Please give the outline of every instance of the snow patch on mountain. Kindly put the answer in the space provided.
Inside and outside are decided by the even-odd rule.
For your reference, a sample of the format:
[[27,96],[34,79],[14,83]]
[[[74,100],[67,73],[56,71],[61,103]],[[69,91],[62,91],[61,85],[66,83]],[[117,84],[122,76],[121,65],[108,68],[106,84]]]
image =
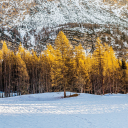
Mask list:
[[125,20],[121,14],[122,14],[125,9],[126,11],[127,6],[120,7],[120,8],[115,6],[117,5],[110,6],[109,4],[107,5],[100,0],[74,0],[62,0],[58,1],[42,1],[38,2],[41,3],[35,7],[38,7],[40,11],[31,16],[30,15],[26,15],[24,20],[23,23],[24,25],[28,25],[27,29],[32,28],[37,28],[38,32],[43,27],[54,27],[60,25],[58,24],[73,23],[88,23],[107,24],[122,25],[126,27],[127,26],[128,18],[126,19]]

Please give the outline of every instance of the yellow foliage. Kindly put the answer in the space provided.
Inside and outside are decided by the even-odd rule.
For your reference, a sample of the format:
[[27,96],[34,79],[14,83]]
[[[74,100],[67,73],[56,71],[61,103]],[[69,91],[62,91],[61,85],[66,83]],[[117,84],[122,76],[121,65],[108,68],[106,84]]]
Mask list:
[[3,44],[2,49],[3,53],[7,54],[8,50],[5,40],[4,42],[3,40]]
[[[58,86],[67,87],[71,86],[71,84],[75,86],[76,84],[80,89],[81,87],[81,92],[83,92],[82,88],[86,86],[86,90],[91,90],[94,83],[95,82],[99,82],[101,87],[101,82],[102,84],[102,88],[104,83],[109,80],[109,83],[113,83],[113,87],[115,83],[115,80],[121,81],[123,74],[119,69],[121,69],[121,61],[116,58],[115,53],[112,47],[111,47],[106,44],[102,45],[100,40],[101,39],[97,38],[96,47],[95,51],[91,54],[86,55],[84,50],[81,44],[80,44],[73,49],[73,48],[69,41],[66,37],[62,31],[60,31],[55,41],[55,45],[54,48],[51,44],[47,45],[47,49],[41,53],[39,57],[37,54],[33,49],[30,54],[30,52],[24,48],[23,48],[21,44],[19,46],[17,54],[15,56],[14,52],[8,49],[5,41],[3,41],[3,46],[1,51],[0,49],[0,62],[7,62],[5,63],[4,63],[10,71],[11,73],[11,66],[16,68],[17,74],[21,81],[25,81],[28,80],[29,76],[29,74],[31,78],[30,83],[34,83],[31,86],[31,90],[41,86]],[[128,68],[127,68],[126,72],[126,76],[128,76]],[[128,62],[126,65],[128,66]],[[99,81],[96,79],[100,79]],[[23,83],[26,84],[25,82]]]
[[3,54],[1,49],[0,51],[0,60],[1,62],[3,58]]

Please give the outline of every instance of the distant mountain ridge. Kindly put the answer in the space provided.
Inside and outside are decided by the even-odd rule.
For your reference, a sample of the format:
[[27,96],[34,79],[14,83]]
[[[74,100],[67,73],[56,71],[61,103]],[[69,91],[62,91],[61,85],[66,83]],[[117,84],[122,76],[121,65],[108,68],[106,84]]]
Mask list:
[[54,27],[60,24],[64,24],[69,22],[73,23],[74,22],[84,23],[88,23],[107,24],[105,23],[112,24],[121,24],[125,26],[127,26],[124,24],[128,22],[128,11],[127,0],[118,2],[117,0],[111,1],[113,0],[104,0],[104,2],[101,0],[56,0],[52,1],[42,0],[2,0],[0,3],[1,13],[0,17],[1,25],[11,27],[15,25],[21,26],[23,25],[29,28],[30,29],[29,27],[35,27],[40,30],[40,27],[52,26]]
[[[128,30],[127,31],[128,25],[128,0],[74,0],[1,0],[0,3],[0,39],[6,39],[12,42],[17,42],[19,45],[19,41],[20,42],[24,43],[24,46],[39,49],[37,47],[41,49],[46,46],[46,43],[50,40],[54,41],[59,30],[63,30],[64,29],[68,30],[72,27],[74,31],[78,31],[82,33],[93,33],[90,31],[94,31],[96,30],[92,28],[91,30],[87,27],[88,28],[83,28],[84,24],[89,24],[93,26],[95,24],[108,26],[110,30],[109,31],[115,31],[116,28],[117,29],[122,32],[127,36]],[[103,29],[102,27],[98,27],[97,31],[99,31]],[[68,25],[71,23],[73,25]],[[117,26],[115,27],[111,28],[113,27],[111,26]]]

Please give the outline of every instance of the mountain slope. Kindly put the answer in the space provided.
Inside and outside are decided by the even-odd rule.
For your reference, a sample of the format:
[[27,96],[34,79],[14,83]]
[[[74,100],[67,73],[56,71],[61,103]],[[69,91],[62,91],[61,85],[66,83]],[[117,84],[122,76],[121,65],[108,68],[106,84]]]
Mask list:
[[[69,30],[73,28],[74,31],[78,31],[82,33],[93,33],[96,35],[98,34],[93,32],[96,31],[93,27],[94,24],[100,25],[96,30],[99,33],[99,32],[103,34],[105,29],[111,31],[111,33],[116,30],[122,32],[119,34],[115,34],[115,37],[124,35],[127,39],[128,33],[128,5],[128,1],[126,0],[119,1],[117,0],[114,1],[110,0],[108,1],[104,0],[50,0],[52,1],[44,0],[1,0],[0,5],[0,24],[1,28],[0,33],[0,39],[7,40],[11,42],[16,43],[22,42],[25,47],[34,49],[34,48],[39,51],[44,48],[45,48],[47,43],[53,43],[56,36],[60,30]],[[123,42],[127,45],[127,41],[126,38]],[[92,26],[91,31],[89,27],[87,26]],[[84,24],[89,24],[87,25],[83,28]]]
[[[69,22],[73,23],[74,22],[81,23],[85,23],[110,24],[115,24],[119,25],[120,24],[126,26],[126,23],[128,23],[128,17],[124,16],[124,14],[128,14],[128,7],[127,5],[119,6],[118,4],[114,4],[112,5],[102,1],[103,0],[57,0],[53,1],[41,0],[35,0],[37,1],[31,0],[32,1],[25,0],[11,1],[13,0],[6,1],[2,0],[1,5],[2,12],[2,16],[1,18],[4,24],[7,22],[9,22],[8,24],[13,26],[14,25],[21,25],[21,24],[27,27],[28,29],[35,28],[41,29],[41,28],[46,26],[53,27],[57,26],[60,24],[64,24]],[[11,20],[13,21],[9,21],[9,19]]]

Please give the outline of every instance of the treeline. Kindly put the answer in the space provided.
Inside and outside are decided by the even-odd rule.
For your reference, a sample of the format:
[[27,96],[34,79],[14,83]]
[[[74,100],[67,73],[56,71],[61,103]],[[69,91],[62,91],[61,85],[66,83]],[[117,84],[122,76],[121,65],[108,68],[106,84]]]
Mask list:
[[38,57],[35,51],[29,51],[23,48],[21,44],[19,46],[18,51],[12,51],[7,48],[6,42],[3,41],[3,45],[0,51],[0,91],[5,92],[5,96],[9,96],[10,92],[16,92],[19,94],[28,94],[56,91],[64,91],[64,97],[66,97],[66,91],[88,92],[94,94],[117,93],[128,93],[128,68],[127,70],[128,64],[125,60],[120,60],[115,57],[115,54],[112,48],[106,44],[104,46],[99,42],[101,42],[99,38],[97,38],[96,47],[93,53],[86,55],[84,50],[81,44],[78,46],[73,47],[68,40],[61,30],[56,38],[54,46],[48,45],[46,50],[42,51]]

